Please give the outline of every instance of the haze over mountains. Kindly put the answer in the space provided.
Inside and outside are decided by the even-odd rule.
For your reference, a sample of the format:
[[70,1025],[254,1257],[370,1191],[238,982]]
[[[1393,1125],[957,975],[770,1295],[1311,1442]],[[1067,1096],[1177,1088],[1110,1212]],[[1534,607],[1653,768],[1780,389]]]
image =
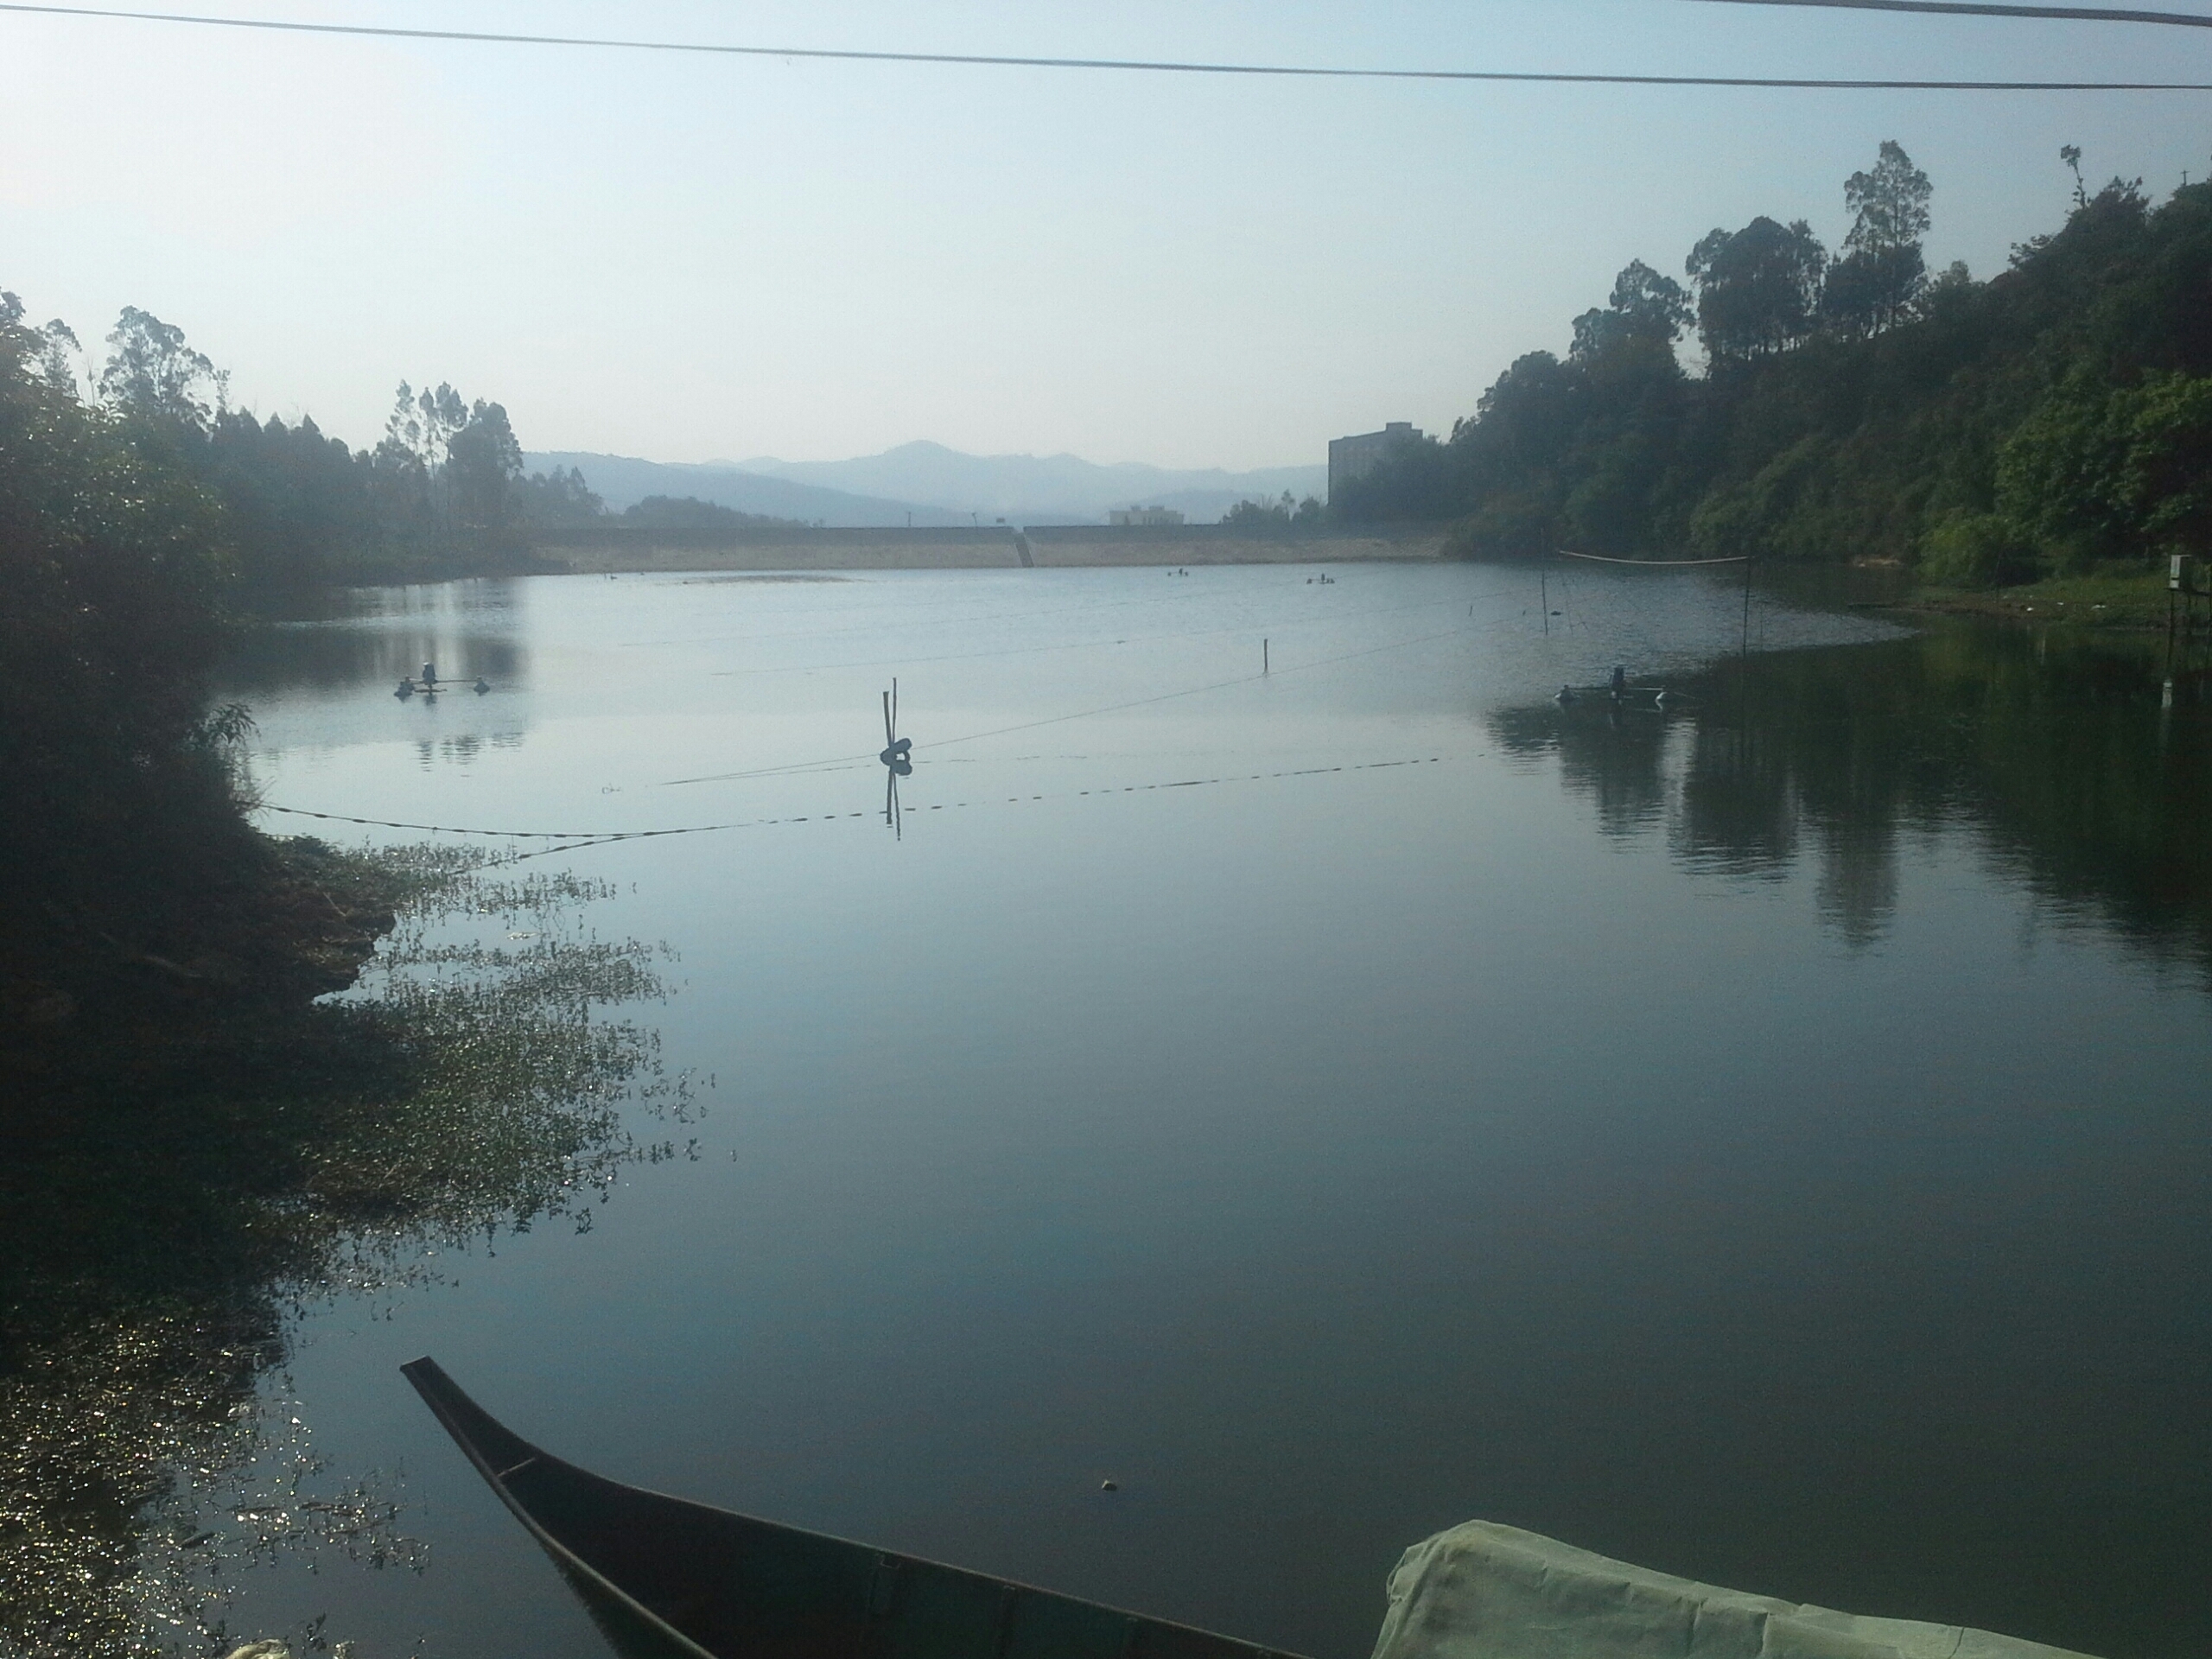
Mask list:
[[531,452],[524,459],[531,470],[575,467],[611,510],[619,511],[649,495],[693,496],[740,511],[857,528],[915,524],[950,525],[1006,519],[1009,524],[1098,523],[1116,506],[1161,505],[1179,509],[1192,522],[1214,522],[1242,499],[1274,499],[1287,490],[1300,499],[1325,493],[1326,467],[1319,463],[1232,473],[1220,469],[1177,470],[1133,463],[1103,466],[1069,454],[976,456],[922,440],[874,455],[838,461],[791,462],[764,457],[734,462],[665,463],[582,452]]

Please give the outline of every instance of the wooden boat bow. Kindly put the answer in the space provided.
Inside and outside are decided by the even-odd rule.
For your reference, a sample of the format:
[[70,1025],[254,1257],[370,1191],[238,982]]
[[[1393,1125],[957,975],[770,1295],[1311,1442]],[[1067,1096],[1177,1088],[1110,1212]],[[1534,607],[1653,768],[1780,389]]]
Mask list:
[[481,1408],[429,1357],[401,1369],[486,1483],[552,1556],[620,1653],[710,1659],[1293,1659],[1259,1646],[906,1555],[620,1484],[564,1462],[517,1435]]

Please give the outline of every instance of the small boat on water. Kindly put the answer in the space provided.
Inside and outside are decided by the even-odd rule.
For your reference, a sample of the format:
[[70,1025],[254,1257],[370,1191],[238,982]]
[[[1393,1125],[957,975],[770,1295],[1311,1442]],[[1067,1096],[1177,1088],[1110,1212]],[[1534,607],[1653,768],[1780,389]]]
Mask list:
[[424,1357],[401,1369],[486,1483],[550,1554],[619,1651],[640,1659],[1289,1659],[1268,1649],[1007,1581],[621,1484],[555,1458],[505,1427],[470,1399],[433,1360]]

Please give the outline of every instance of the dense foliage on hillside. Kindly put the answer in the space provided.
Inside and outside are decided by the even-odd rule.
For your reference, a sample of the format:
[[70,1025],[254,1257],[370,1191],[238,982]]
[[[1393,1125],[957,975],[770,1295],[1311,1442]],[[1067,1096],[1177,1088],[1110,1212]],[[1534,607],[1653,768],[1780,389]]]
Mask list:
[[[2093,195],[2077,179],[2074,208],[2059,232],[2020,245],[2004,274],[1977,283],[1961,264],[1930,278],[1920,251],[1932,190],[1900,147],[1888,143],[1876,166],[1846,186],[1855,221],[1843,254],[1831,259],[1807,225],[1759,219],[1735,233],[1716,229],[1688,259],[1688,289],[1638,262],[1623,272],[1607,306],[1578,318],[1567,357],[1533,352],[1512,364],[1446,442],[1408,442],[1331,504],[1339,519],[1453,519],[1469,553],[1529,556],[1561,547],[1625,556],[1727,556],[1897,560],[1940,580],[1980,583],[2212,548],[2212,185],[2186,186],[2154,207],[2136,182],[2116,180]],[[1674,343],[1694,322],[1707,358],[1702,376],[1683,372]]]
[[83,403],[58,365],[62,337],[24,327],[16,297],[0,291],[0,846],[10,861],[7,912],[126,865],[227,856],[229,831],[245,832],[230,807],[220,751],[240,716],[203,713],[204,677],[219,646],[219,597],[231,574],[221,505],[156,421]]
[[[188,344],[181,330],[137,308],[125,308],[107,340],[109,357],[91,379],[92,405],[120,421],[141,448],[158,448],[175,468],[194,479],[218,505],[236,595],[252,596],[340,581],[398,580],[518,567],[524,557],[523,524],[537,499],[561,493],[566,480],[524,480],[520,447],[500,404],[465,399],[448,384],[418,392],[403,382],[380,442],[358,452],[304,416],[293,424],[229,407],[226,375]],[[59,321],[41,330],[41,378],[54,394],[74,397],[79,385],[71,358],[76,337]]]

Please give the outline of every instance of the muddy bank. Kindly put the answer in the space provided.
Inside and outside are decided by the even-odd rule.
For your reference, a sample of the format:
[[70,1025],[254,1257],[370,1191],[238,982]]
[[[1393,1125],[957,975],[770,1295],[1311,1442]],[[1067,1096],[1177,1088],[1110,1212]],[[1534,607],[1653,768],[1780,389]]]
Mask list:
[[86,1091],[111,1092],[126,1077],[173,1070],[207,1051],[231,1023],[304,1007],[317,996],[350,985],[390,928],[411,878],[308,839],[283,841],[241,836],[236,859],[212,865],[190,886],[153,882],[20,897],[0,931],[0,1064],[34,1084],[6,1125],[19,1136]]

